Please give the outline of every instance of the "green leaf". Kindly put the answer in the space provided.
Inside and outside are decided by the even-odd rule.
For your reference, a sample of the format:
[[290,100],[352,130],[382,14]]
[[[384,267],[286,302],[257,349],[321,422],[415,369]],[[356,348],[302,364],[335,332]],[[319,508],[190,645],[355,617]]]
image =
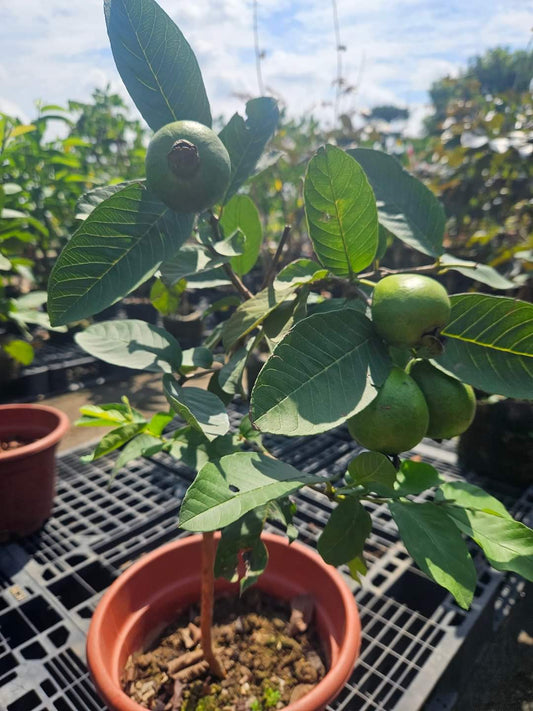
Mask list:
[[419,494],[433,487],[439,486],[443,481],[438,471],[431,465],[425,462],[409,460],[402,460],[399,471],[398,470],[395,488],[397,494],[402,496]]
[[81,459],[84,463],[90,462],[101,457],[122,446],[144,430],[146,426],[146,422],[132,422],[115,429],[103,436],[96,448],[91,454],[82,456]]
[[210,392],[196,387],[180,387],[175,379],[170,374],[165,374],[163,378],[163,388],[165,396],[173,410],[191,426],[204,434],[208,440],[212,440],[219,436],[224,435],[229,429],[229,419],[224,404],[217,396]]
[[177,341],[163,329],[157,327],[140,320],[126,319],[102,322],[91,325],[86,330],[75,335],[75,340],[86,352],[106,362],[135,369],[153,372],[170,372],[178,370],[181,364],[181,350]]
[[80,198],[76,204],[76,220],[85,220],[95,207],[105,200],[121,190],[125,187],[135,183],[140,184],[144,183],[144,180],[138,180],[134,181],[126,181],[110,185],[98,187],[86,193]]
[[25,366],[27,366],[31,364],[34,358],[34,350],[31,344],[23,340],[18,339],[14,339],[0,345],[0,346],[11,358]]
[[347,277],[359,272],[370,264],[374,258],[378,244],[378,225],[376,205],[373,192],[363,171],[356,161],[341,149],[330,144],[319,150],[309,163],[304,181],[304,199],[310,237],[315,251],[321,263],[329,270],[338,276]]
[[145,418],[134,410],[120,403],[111,403],[100,406],[92,405],[87,405],[80,408],[81,418],[75,422],[76,426],[111,426],[128,422],[138,418],[139,421],[145,422]]
[[245,245],[245,235],[239,230],[235,230],[224,239],[218,241],[212,244],[214,251],[223,257],[227,257],[229,261],[232,258],[238,257],[243,254]]
[[279,111],[276,101],[269,97],[260,97],[246,102],[246,121],[238,113],[234,114],[226,126],[220,132],[219,136],[228,151],[232,166],[230,183],[224,199],[224,205],[228,202],[252,173],[267,143],[273,135],[279,120]]
[[475,281],[486,284],[497,290],[514,289],[517,285],[500,274],[492,267],[481,263],[460,259],[450,254],[441,254],[439,261],[441,265],[447,269],[454,270]]
[[253,343],[253,338],[247,347],[243,347],[237,350],[223,366],[218,373],[218,384],[223,391],[230,395],[234,395],[240,392],[242,387],[241,382],[250,348]]
[[223,339],[224,347],[228,350],[238,341],[263,322],[267,316],[282,304],[285,300],[292,298],[297,287],[289,287],[282,290],[276,290],[272,285],[255,294],[255,296],[241,304],[224,324],[223,331]]
[[351,577],[355,580],[360,584],[362,584],[361,577],[366,575],[368,569],[363,558],[358,556],[351,560],[347,562]]
[[228,236],[238,231],[244,235],[244,250],[240,256],[233,257],[230,262],[233,269],[241,277],[252,269],[258,258],[262,239],[262,228],[258,211],[251,198],[245,195],[234,195],[224,208],[220,222],[225,235]]
[[348,469],[348,474],[350,479],[353,484],[366,486],[372,491],[372,485],[376,483],[392,489],[396,479],[396,471],[389,458],[383,454],[376,452],[363,452],[349,462]]
[[323,478],[303,473],[277,459],[252,452],[239,452],[221,458],[219,462],[208,462],[200,471],[185,496],[181,507],[179,525],[189,531],[209,531],[222,528],[236,521],[249,511],[277,499],[289,495],[305,485],[323,482]]
[[164,412],[158,412],[153,415],[148,423],[147,428],[147,433],[155,437],[160,437],[163,431],[168,424],[174,419],[174,415]]
[[431,256],[440,256],[443,252],[442,245],[445,227],[445,215],[443,207],[431,191],[421,182],[407,172],[395,158],[382,152],[364,148],[360,148],[347,151],[363,168],[374,191],[378,208],[379,221],[394,235],[415,249]]
[[298,530],[293,523],[293,518],[297,511],[297,506],[288,496],[281,499],[269,502],[267,509],[267,519],[280,522],[285,528],[286,535],[291,543],[298,538]]
[[458,506],[482,511],[511,519],[511,516],[505,507],[500,501],[477,486],[465,481],[455,481],[453,482],[443,482],[436,494],[436,500],[451,500],[450,503],[454,503]]
[[186,281],[182,280],[169,287],[160,279],[156,279],[153,283],[150,292],[150,300],[153,306],[164,316],[172,315],[178,312],[178,308],[181,300],[181,296],[185,291],[187,287]]
[[275,288],[285,288],[291,286],[297,286],[312,283],[326,277],[329,272],[311,259],[300,258],[291,262],[281,269],[277,275],[274,284]]
[[138,183],[121,190],[98,205],[75,233],[62,251],[52,271],[49,282],[48,311],[52,325],[60,325],[84,318],[100,311],[122,298],[149,278],[164,260],[170,258],[188,237],[192,229],[193,215],[179,215],[169,209]]
[[11,262],[5,256],[0,253],[0,270],[3,271],[8,271],[11,267]]
[[147,433],[141,433],[129,441],[119,454],[114,464],[112,472],[112,478],[122,468],[131,461],[140,458],[147,450],[151,450],[155,447],[163,446],[161,440]]
[[194,53],[178,27],[154,0],[104,0],[104,9],[107,29],[116,66],[129,93],[146,122],[155,131],[165,125],[174,121],[187,119],[211,126],[211,113],[200,70]]
[[450,320],[441,334],[446,337],[445,351],[436,362],[465,382],[483,391],[521,399],[533,399],[533,304],[509,298],[478,294],[459,294],[451,297],[452,309]]
[[197,368],[203,368],[205,369],[210,368],[213,362],[213,354],[209,349],[203,346],[199,346],[182,351],[182,363],[180,369],[181,372],[188,372],[189,370],[193,370]]
[[195,244],[188,244],[183,246],[172,258],[164,262],[161,266],[161,277],[163,281],[167,286],[172,287],[183,279],[195,274],[207,271],[219,266],[228,260],[220,254],[216,257],[211,256],[203,246]]
[[501,503],[477,487],[461,482],[445,483],[441,488],[442,496],[446,499],[454,499],[456,504],[443,504],[443,508],[461,532],[469,536],[481,547],[491,565],[499,570],[514,572],[533,582],[533,531],[522,523],[512,519]]
[[389,508],[399,530],[400,535],[407,550],[421,570],[437,583],[449,591],[462,608],[468,609],[472,601],[476,583],[476,569],[460,532],[441,507],[431,503],[391,502]]
[[384,344],[376,334],[370,321],[363,315],[352,309],[312,315],[298,322],[279,344],[259,375],[251,394],[251,419],[260,430],[292,436],[319,433],[336,426],[366,406],[375,396],[375,387],[383,383],[390,370],[391,364]]
[[240,519],[224,529],[217,547],[214,569],[215,578],[223,577],[235,583],[239,578],[238,574],[239,552],[244,551],[243,557],[245,564],[244,574],[240,581],[240,590],[241,594],[249,587],[255,583],[266,567],[268,560],[268,551],[260,539],[266,514],[264,506],[249,512]]
[[347,499],[339,504],[332,512],[317,542],[318,551],[326,562],[336,566],[346,563],[362,555],[365,542],[370,533],[372,526],[371,517],[359,501],[352,499]]

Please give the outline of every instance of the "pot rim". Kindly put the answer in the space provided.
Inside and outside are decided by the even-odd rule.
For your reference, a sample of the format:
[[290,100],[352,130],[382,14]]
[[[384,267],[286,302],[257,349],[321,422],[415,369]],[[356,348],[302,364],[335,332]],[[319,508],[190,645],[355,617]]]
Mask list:
[[[285,707],[282,711],[310,711],[314,709],[323,709],[341,690],[352,670],[359,653],[361,641],[361,629],[358,611],[354,598],[344,579],[336,568],[324,562],[318,553],[309,547],[296,541],[289,544],[288,540],[280,535],[264,532],[261,537],[266,543],[285,546],[289,552],[291,548],[308,557],[324,571],[333,581],[340,594],[345,618],[345,630],[354,632],[351,637],[345,632],[343,643],[340,647],[338,658],[315,688],[299,700]],[[137,574],[138,570],[151,561],[177,546],[195,544],[202,534],[191,534],[170,542],[145,555],[118,577],[103,595],[92,618],[87,639],[87,658],[91,675],[93,674],[91,662],[99,661],[98,639],[105,624],[104,615],[108,603],[112,598],[129,579]],[[124,711],[147,711],[133,700],[115,683],[109,670],[100,666],[100,673],[97,684],[107,698],[117,698],[117,690]]]
[[70,427],[70,421],[67,415],[62,411],[52,406],[37,404],[6,404],[0,405],[0,414],[11,411],[36,411],[46,413],[55,416],[57,420],[55,427],[46,435],[28,444],[9,451],[0,452],[0,462],[11,461],[39,453],[57,444],[67,432]]

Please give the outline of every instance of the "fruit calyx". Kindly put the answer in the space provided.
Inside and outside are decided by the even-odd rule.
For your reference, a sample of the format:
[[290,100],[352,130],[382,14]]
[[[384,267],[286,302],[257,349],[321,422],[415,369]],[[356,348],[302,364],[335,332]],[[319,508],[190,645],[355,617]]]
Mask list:
[[186,179],[193,177],[197,173],[200,168],[200,158],[197,146],[193,143],[185,139],[179,139],[175,141],[167,155],[167,159],[169,167],[172,172],[177,178]]

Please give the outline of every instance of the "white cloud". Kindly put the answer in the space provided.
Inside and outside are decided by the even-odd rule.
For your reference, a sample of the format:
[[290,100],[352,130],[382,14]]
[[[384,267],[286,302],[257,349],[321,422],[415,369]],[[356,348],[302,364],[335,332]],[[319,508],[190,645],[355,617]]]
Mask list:
[[[427,89],[438,76],[456,73],[469,57],[497,44],[524,48],[530,37],[532,19],[528,9],[529,0],[446,0],[373,0],[372,4],[347,0],[338,0],[341,40],[347,46],[342,58],[346,83],[358,86],[356,91],[342,98],[341,111],[357,110],[376,103],[423,106],[427,101]],[[68,99],[87,100],[93,88],[108,83],[124,92],[110,52],[100,0],[24,0],[24,13],[14,2],[0,7],[0,39],[3,53],[0,68],[0,105],[32,118],[34,100],[63,104]],[[267,53],[261,67],[265,84],[285,100],[290,114],[295,116],[312,111],[331,123],[335,96],[336,56],[331,5],[320,0],[258,0],[260,45]],[[241,95],[258,95],[252,29],[252,5],[250,0],[196,0],[186,3],[179,0],[160,0],[163,9],[178,23],[197,55],[215,115],[229,115],[243,106]]]

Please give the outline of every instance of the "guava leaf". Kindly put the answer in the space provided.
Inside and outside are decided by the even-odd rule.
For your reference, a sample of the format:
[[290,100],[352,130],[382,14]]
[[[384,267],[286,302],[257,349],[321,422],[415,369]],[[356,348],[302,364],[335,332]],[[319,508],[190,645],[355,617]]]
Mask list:
[[373,189],[377,203],[379,221],[394,235],[416,250],[435,257],[443,253],[443,241],[445,226],[445,214],[442,206],[431,190],[404,169],[396,158],[383,152],[365,148],[356,148],[347,151],[362,167]]
[[161,279],[168,287],[172,287],[184,278],[188,278],[195,274],[210,271],[228,261],[230,259],[221,255],[214,256],[208,253],[207,249],[201,245],[193,244],[186,244],[181,247],[179,251],[161,265]]
[[333,510],[317,542],[318,551],[327,563],[337,566],[347,563],[355,558],[362,556],[365,542],[371,531],[372,523],[370,515],[358,500],[348,498],[337,505]]
[[394,484],[396,479],[396,471],[389,458],[383,454],[376,452],[362,452],[351,461],[348,467],[348,475],[350,482],[356,485],[364,485],[373,491],[373,485],[377,483],[392,490]]
[[260,97],[246,102],[246,121],[238,113],[234,114],[226,126],[220,132],[219,136],[228,151],[232,166],[230,183],[223,201],[224,205],[228,202],[253,172],[256,165],[263,152],[265,146],[273,135],[279,120],[279,110],[276,101],[269,97]]
[[143,456],[147,450],[153,452],[154,448],[158,449],[163,447],[163,442],[159,439],[147,433],[140,433],[128,442],[119,454],[114,464],[112,472],[112,477],[122,468],[131,461],[133,461]]
[[180,368],[181,373],[198,368],[210,368],[213,362],[213,354],[209,349],[203,346],[198,346],[182,351],[182,362]]
[[204,532],[222,528],[236,521],[249,511],[272,501],[291,494],[307,484],[322,483],[324,478],[300,472],[291,466],[279,460],[253,452],[238,452],[224,457],[217,462],[211,461],[204,465],[185,495],[180,512],[179,525],[186,530]]
[[229,429],[229,419],[224,404],[217,396],[210,392],[197,387],[180,387],[175,379],[167,373],[163,377],[163,391],[172,409],[190,425],[197,430],[203,433],[209,441],[225,434]]
[[116,66],[131,97],[145,120],[154,131],[169,123],[179,120],[192,120],[211,127],[211,112],[198,62],[190,46],[177,26],[154,0],[104,0],[104,10],[107,29]]
[[451,296],[452,310],[450,320],[441,333],[446,339],[444,353],[437,358],[436,362],[465,382],[485,392],[523,399],[533,399],[533,304],[509,298],[478,294],[459,294]]
[[82,456],[81,459],[85,463],[93,461],[117,449],[141,433],[146,427],[146,422],[130,422],[104,435],[94,450],[91,454]]
[[121,190],[98,205],[74,234],[62,251],[51,273],[48,290],[48,313],[53,326],[65,324],[97,313],[125,296],[149,278],[164,260],[169,259],[189,236],[192,230],[193,216],[188,214],[179,215],[168,208],[141,185],[136,183]]
[[389,508],[399,530],[400,536],[407,550],[421,570],[437,583],[449,591],[462,608],[468,609],[472,601],[476,584],[476,570],[470,554],[458,528],[441,507],[431,503],[402,502],[389,502]]
[[442,266],[448,269],[456,271],[475,281],[486,284],[497,290],[515,289],[517,285],[500,274],[492,267],[488,265],[473,261],[460,259],[450,254],[441,254],[439,261]]
[[140,320],[130,319],[101,322],[94,324],[75,335],[75,340],[81,348],[91,355],[104,361],[116,365],[152,372],[170,372],[180,369],[182,358],[182,353],[179,345],[172,335],[162,329]]
[[228,361],[218,372],[218,384],[223,391],[229,395],[235,395],[241,391],[241,382],[250,349],[255,339],[251,339],[247,346],[240,348],[232,354]]
[[328,273],[327,269],[322,268],[318,263],[310,259],[304,258],[299,258],[291,262],[282,268],[277,275],[274,284],[274,288],[284,288],[290,286],[296,286],[315,282],[326,277]]
[[262,431],[292,436],[315,434],[332,428],[365,407],[376,396],[375,386],[383,384],[392,366],[383,341],[377,336],[371,323],[364,315],[352,309],[315,314],[296,323],[276,348],[259,375],[251,395],[251,420]]
[[455,503],[445,503],[442,507],[461,532],[469,536],[481,547],[491,565],[499,570],[515,572],[529,580],[533,580],[533,531],[522,523],[514,520],[499,501],[482,490],[465,482],[449,482],[441,487],[442,496],[447,500],[453,500]]
[[244,574],[240,580],[240,590],[241,594],[249,587],[254,584],[264,571],[268,562],[268,553],[266,547],[260,538],[266,515],[266,507],[259,507],[244,515],[241,519],[224,528],[217,547],[214,569],[215,578],[223,577],[232,582],[238,582],[238,573],[239,553],[244,550],[243,557],[245,564]]
[[449,500],[451,503],[464,508],[473,509],[495,514],[502,517],[511,519],[511,516],[505,507],[500,501],[477,486],[465,481],[454,481],[450,482],[442,482],[436,494],[436,500]]
[[397,476],[395,487],[396,494],[402,496],[419,494],[433,487],[439,486],[443,481],[437,469],[428,463],[409,460],[402,460]]
[[34,350],[31,344],[26,341],[19,339],[14,339],[0,345],[0,348],[4,350],[8,355],[16,361],[25,366],[27,366],[31,364],[34,358]]
[[145,180],[132,180],[105,186],[101,186],[89,191],[80,197],[76,204],[76,219],[81,220],[85,220],[95,207],[105,200],[124,188],[135,183],[140,184],[144,184]]
[[268,315],[276,309],[285,301],[293,296],[298,286],[287,287],[282,290],[276,290],[273,286],[269,286],[241,304],[224,324],[222,331],[223,342],[226,349],[230,349],[238,340],[249,333],[266,319]]
[[359,272],[370,264],[375,256],[378,244],[378,223],[375,197],[365,174],[356,161],[343,150],[331,145],[327,145],[318,151],[309,163],[304,181],[304,201],[310,237],[319,260],[323,266],[338,276],[347,277]]
[[262,228],[258,211],[251,198],[246,195],[234,195],[224,208],[220,223],[225,235],[228,236],[238,231],[244,236],[244,249],[240,255],[231,258],[230,263],[235,272],[241,276],[248,273],[252,268],[258,259],[262,238]]

